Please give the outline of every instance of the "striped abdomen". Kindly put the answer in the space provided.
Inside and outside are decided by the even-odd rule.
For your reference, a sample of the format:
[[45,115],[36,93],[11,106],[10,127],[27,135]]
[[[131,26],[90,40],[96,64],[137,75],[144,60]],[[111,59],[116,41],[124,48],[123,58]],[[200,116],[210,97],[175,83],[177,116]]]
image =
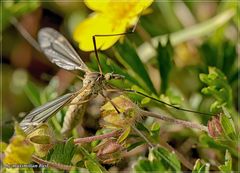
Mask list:
[[63,134],[67,136],[75,126],[81,123],[82,123],[83,116],[85,112],[87,104],[92,95],[91,90],[82,89],[80,93],[72,100],[64,118],[63,126],[61,132]]

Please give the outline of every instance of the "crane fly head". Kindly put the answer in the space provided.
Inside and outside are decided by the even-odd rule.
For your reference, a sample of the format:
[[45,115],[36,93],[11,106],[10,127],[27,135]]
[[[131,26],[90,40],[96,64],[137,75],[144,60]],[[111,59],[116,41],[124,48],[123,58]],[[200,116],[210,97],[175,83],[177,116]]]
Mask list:
[[109,81],[107,80],[118,79],[124,79],[125,77],[125,76],[118,74],[111,73],[107,73],[104,75],[106,80]]

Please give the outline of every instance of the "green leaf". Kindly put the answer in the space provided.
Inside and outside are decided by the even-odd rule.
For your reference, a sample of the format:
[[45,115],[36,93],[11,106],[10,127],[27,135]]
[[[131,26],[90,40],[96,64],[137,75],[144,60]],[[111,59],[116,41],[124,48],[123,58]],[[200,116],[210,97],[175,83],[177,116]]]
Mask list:
[[163,148],[157,147],[159,148],[155,148],[151,149],[149,156],[150,160],[153,159],[162,160],[162,161],[165,166],[173,171],[179,171],[181,170],[181,166],[179,160],[178,162],[177,156],[173,153],[171,153],[167,150]]
[[177,159],[176,155],[173,153],[168,152],[166,149],[159,147],[155,147],[150,150],[148,157],[148,159],[146,158],[140,158],[134,166],[133,169],[135,173],[139,173],[157,172],[171,171],[176,172],[180,172],[181,170],[180,162]]
[[209,173],[209,169],[210,165],[209,163],[202,164],[200,159],[197,159],[193,168],[192,173]]
[[90,154],[84,147],[80,146],[78,147],[80,148],[78,148],[87,160],[91,161],[91,163],[93,163],[100,168],[102,172],[106,173],[107,172],[105,168]]
[[156,141],[158,141],[160,137],[159,133],[160,131],[160,124],[158,122],[154,122],[151,127],[150,130],[151,138],[155,140]]
[[38,87],[33,83],[29,81],[25,87],[24,88],[24,92],[25,92],[27,96],[35,107],[39,106],[41,105],[40,96],[40,91]]
[[67,165],[71,165],[71,161],[76,150],[76,147],[73,141],[73,138],[69,138],[71,139],[68,139],[66,143],[60,143],[56,144],[52,150],[52,153],[50,155],[50,161],[56,162],[57,163],[61,163]]
[[128,152],[137,147],[145,143],[145,141],[138,141],[140,142],[133,143],[128,146],[127,149]]
[[220,117],[220,122],[222,126],[224,134],[230,139],[233,140],[237,140],[237,136],[235,128],[233,123],[231,117],[230,118],[223,114]]
[[232,90],[228,83],[228,82],[225,75],[218,69],[214,67],[209,67],[209,74],[200,74],[199,77],[202,82],[208,85],[206,86],[208,87],[203,88],[202,91],[203,94],[210,95],[214,97],[216,101],[211,105],[211,111],[217,111],[223,107],[221,106],[225,106],[229,108],[232,108]]
[[119,137],[117,141],[117,143],[121,143],[122,142],[127,138],[131,131],[131,127],[129,127],[131,126],[127,127],[124,131]]
[[[135,84],[139,86],[140,85],[138,81],[128,73],[120,67],[113,61],[109,58],[107,58],[104,54],[98,53],[100,61],[100,64],[102,69],[105,74],[111,72],[122,75],[125,77],[124,82],[123,81],[120,81],[120,83],[116,83],[116,86],[123,88],[123,84],[126,85],[125,88],[128,87],[130,87]],[[91,63],[87,63],[88,67],[96,71],[98,71],[98,67],[96,58],[93,53],[92,55],[91,53]],[[125,82],[126,80],[128,83]]]
[[160,72],[161,80],[161,93],[165,94],[166,91],[168,87],[170,73],[172,68],[173,62],[172,57],[173,53],[173,49],[170,42],[168,41],[166,45],[167,46],[163,46],[159,41],[159,44],[157,50],[157,56],[158,64]]
[[144,158],[140,158],[137,163],[138,164],[134,165],[134,169],[133,167],[135,173],[144,173],[155,172],[159,172],[166,171],[163,165],[158,162],[158,160],[149,161],[148,159]]
[[137,124],[135,125],[138,130],[143,131],[148,134],[150,134],[150,130],[149,132],[148,128],[146,128],[143,124],[138,122],[139,123],[135,123]]
[[237,59],[236,46],[235,44],[230,42],[231,41],[226,41],[224,42],[223,43],[221,48],[222,52],[221,52],[223,55],[222,54],[223,58],[223,62],[222,71],[227,75],[228,79],[230,78],[233,72],[234,68],[235,62]]
[[131,69],[137,76],[139,78],[142,80],[142,87],[146,89],[146,90],[156,94],[157,93],[149,76],[142,62],[137,54],[135,50],[127,39],[126,38],[123,44],[117,44],[116,47],[117,51],[119,52],[120,56],[118,55],[116,56],[119,61],[128,69]]
[[93,162],[89,160],[86,160],[84,163],[85,167],[89,170],[90,173],[103,173],[103,172],[99,166]]
[[210,40],[208,40],[202,44],[200,48],[200,52],[202,56],[201,56],[206,66],[214,66],[221,70],[226,76],[229,82],[237,68],[237,63],[235,63],[237,59],[236,51],[236,47],[235,44],[230,41],[223,41],[225,40],[215,43],[214,43]]
[[226,150],[225,157],[225,161],[224,165],[222,165],[218,166],[219,170],[223,173],[228,173],[232,172],[232,159],[231,154],[227,151],[229,150]]

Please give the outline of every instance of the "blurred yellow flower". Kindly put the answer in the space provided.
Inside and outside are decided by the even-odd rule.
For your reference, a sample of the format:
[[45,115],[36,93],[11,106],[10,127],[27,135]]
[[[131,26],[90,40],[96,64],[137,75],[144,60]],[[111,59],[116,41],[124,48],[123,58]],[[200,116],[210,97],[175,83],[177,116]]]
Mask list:
[[[94,12],[85,20],[78,25],[75,29],[73,35],[74,40],[78,42],[80,49],[86,51],[90,51],[94,50],[94,48],[92,40],[92,36],[96,35],[109,34],[113,34],[124,33],[130,27],[134,26],[138,19],[141,12],[152,4],[153,0],[131,0],[127,1],[121,0],[117,1],[111,0],[103,0],[99,1],[89,0],[85,0],[85,4],[86,4],[88,8],[92,9]],[[97,49],[106,50],[118,41],[122,36],[114,36],[110,37],[97,37]]]
[[27,164],[31,162],[31,158],[33,153],[34,153],[34,149],[33,145],[27,142],[25,136],[19,135],[17,135],[13,137],[10,144],[7,147],[4,152],[5,158],[4,156],[3,163],[7,165],[18,164]]

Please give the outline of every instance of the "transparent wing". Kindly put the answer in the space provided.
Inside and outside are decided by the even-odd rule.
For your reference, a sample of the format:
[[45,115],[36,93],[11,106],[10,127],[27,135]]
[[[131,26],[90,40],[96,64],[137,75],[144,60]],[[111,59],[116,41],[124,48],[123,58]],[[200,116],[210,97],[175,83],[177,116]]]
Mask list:
[[90,71],[83,61],[82,61],[80,57],[69,43],[64,36],[63,36],[57,31],[51,28],[44,28],[39,31],[38,36],[38,40],[41,48],[50,61],[55,64],[64,69],[69,70],[81,70],[85,72],[89,72]]
[[20,123],[20,127],[28,134],[31,131],[37,126],[45,122],[55,113],[65,105],[71,101],[74,96],[74,93],[69,93],[55,99],[41,106],[34,109],[28,114],[25,117]]

